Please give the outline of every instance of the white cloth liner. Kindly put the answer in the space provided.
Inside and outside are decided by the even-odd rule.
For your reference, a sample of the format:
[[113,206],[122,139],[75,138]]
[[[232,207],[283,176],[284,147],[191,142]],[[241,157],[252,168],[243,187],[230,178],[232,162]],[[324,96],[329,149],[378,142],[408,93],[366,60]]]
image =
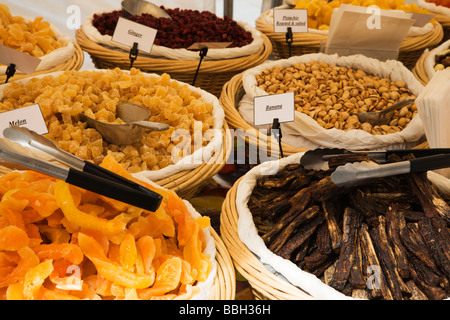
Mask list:
[[[280,276],[308,293],[313,297],[319,299],[335,300],[354,299],[345,295],[324,283],[314,275],[304,271],[292,262],[277,255],[269,250],[262,239],[259,235],[250,210],[247,204],[259,176],[275,174],[276,170],[281,170],[288,164],[299,162],[304,153],[302,152],[290,156],[285,158],[264,163],[255,167],[245,174],[238,186],[236,194],[236,206],[238,214],[238,230],[239,238],[260,261],[264,265],[275,274]],[[433,172],[428,172],[428,178],[440,190],[450,194],[450,180]]]
[[[212,128],[214,131],[214,136],[207,145],[182,158],[176,163],[161,169],[153,171],[148,170],[139,172],[132,175],[139,179],[148,179],[156,181],[186,170],[192,170],[200,166],[201,164],[210,162],[215,151],[220,151],[223,146],[223,132],[222,132],[225,116],[223,109],[219,102],[217,97],[199,88],[194,87],[188,84],[189,89],[201,95],[203,101],[213,104],[213,110],[212,114],[214,118],[214,124]],[[54,76],[56,77],[65,71],[59,71],[51,73],[14,81],[17,82],[27,83],[31,78],[41,78],[47,76]],[[3,98],[4,90],[10,83],[0,85],[0,100]],[[160,75],[149,73],[142,73],[147,76],[152,77],[160,77]],[[181,84],[185,84],[185,83],[172,79],[170,81],[175,81]],[[102,69],[96,69],[91,71],[107,71]],[[122,72],[130,72],[127,70],[122,70]],[[86,72],[90,70],[82,70]]]
[[450,48],[450,40],[447,40],[441,44],[437,47],[430,51],[426,58],[424,62],[424,67],[426,74],[430,80],[436,73],[436,72],[434,68],[435,64],[435,56],[439,53]]
[[[75,52],[74,40],[68,35],[61,33],[56,27],[56,26],[50,23],[50,28],[55,34],[55,39],[64,41],[68,44],[66,46],[59,48],[43,56],[39,57],[41,61],[35,71],[40,71],[47,70],[62,64],[67,61],[72,57]],[[5,75],[6,73],[7,66],[0,66],[0,75]],[[23,17],[27,23],[34,21],[34,19],[27,17]]]
[[[264,41],[260,32],[245,22],[240,21],[236,21],[238,25],[239,25],[247,31],[251,32],[253,39],[251,43],[245,46],[239,48],[209,49],[205,60],[217,60],[237,58],[253,54],[259,51],[263,45]],[[103,35],[93,26],[92,21],[95,14],[101,15],[102,13],[111,12],[111,10],[92,14],[83,20],[81,27],[82,30],[89,39],[99,44],[115,49],[120,49],[128,52],[131,48],[116,42],[112,41],[112,37],[108,35]],[[198,60],[199,56],[198,52],[182,48],[176,49],[160,46],[153,44],[150,55],[144,52],[139,53],[144,56],[147,56],[180,60]]]
[[[346,132],[338,129],[324,129],[313,119],[307,115],[296,111],[294,122],[281,124],[283,137],[282,141],[294,147],[312,149],[320,147],[332,147],[345,148],[351,150],[368,150],[409,148],[421,143],[425,133],[419,114],[415,116],[403,131],[384,135],[374,135],[362,130],[350,130]],[[383,62],[360,55],[340,57],[336,54],[332,55],[318,53],[297,56],[282,60],[265,63],[245,71],[242,78],[243,86],[246,94],[239,103],[238,110],[244,120],[250,124],[254,123],[253,117],[254,109],[253,101],[255,96],[268,95],[265,91],[258,88],[256,78],[262,71],[277,66],[284,68],[289,67],[296,63],[317,61],[348,68],[359,69],[371,74],[396,81],[402,80],[416,97],[424,88],[415,77],[401,62],[390,60]],[[258,126],[257,129],[268,129],[270,126]]]
[[[421,27],[414,26],[410,28],[409,33],[408,31],[407,37],[421,36],[430,33],[433,29],[433,24],[428,22],[425,26]],[[286,5],[282,5],[280,6],[270,10],[263,20],[265,23],[273,25],[274,21],[273,20],[273,10],[276,9],[287,9],[292,7],[293,6]],[[308,28],[308,32],[317,34],[328,35],[328,30],[321,30],[310,28]]]

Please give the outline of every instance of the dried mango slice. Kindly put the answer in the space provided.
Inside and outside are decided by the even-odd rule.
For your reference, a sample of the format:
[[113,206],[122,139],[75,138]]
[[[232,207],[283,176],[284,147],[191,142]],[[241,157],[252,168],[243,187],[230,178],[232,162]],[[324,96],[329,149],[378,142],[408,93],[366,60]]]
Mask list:
[[184,259],[190,263],[191,265],[198,273],[195,280],[201,281],[205,281],[211,269],[211,262],[209,259],[209,257],[202,252],[202,242],[200,238],[200,233],[201,231],[199,223],[195,223],[193,235],[189,240],[183,250],[183,255]]
[[136,243],[134,238],[131,234],[127,234],[123,240],[120,245],[119,252],[120,250],[120,262],[124,269],[128,271],[133,272],[136,264],[137,262],[137,252]]
[[139,289],[146,288],[152,285],[154,281],[154,275],[150,274],[139,274],[128,271],[121,266],[110,261],[106,256],[98,243],[96,244],[94,239],[86,235],[80,233],[78,236],[78,242],[84,254],[92,261],[100,275],[109,281],[128,288],[134,288]]
[[148,299],[154,296],[160,296],[171,291],[176,289],[179,286],[181,277],[182,269],[182,261],[179,257],[174,257],[168,260],[161,264],[157,271],[156,275],[155,284],[151,288],[138,291],[138,294],[141,299]]
[[19,282],[9,285],[6,291],[6,299],[9,300],[24,300],[25,298],[23,294],[23,282]]
[[122,267],[111,262],[102,260],[97,258],[91,257],[90,259],[94,264],[99,274],[103,276],[104,278],[122,286],[129,288],[141,289],[146,288],[152,285],[154,281],[154,275],[148,274],[139,274],[130,272],[126,270]]
[[58,259],[65,259],[73,264],[78,265],[83,261],[84,256],[79,246],[69,243],[60,243],[62,244],[55,243],[50,244],[43,244],[33,248],[38,257],[41,261],[47,259],[57,260]]
[[63,181],[57,181],[55,188],[55,196],[58,204],[68,221],[80,227],[100,231],[106,234],[113,234],[124,230],[125,226],[122,222],[113,219],[111,220],[102,219],[90,214],[83,212],[76,207],[73,201],[72,195],[71,195],[68,184]]
[[147,273],[151,271],[152,269],[152,263],[156,253],[156,247],[152,237],[150,236],[144,236],[137,240],[137,246],[139,250],[140,254],[142,258],[144,268],[144,272]]
[[52,260],[46,260],[33,268],[26,273],[24,279],[24,285],[23,294],[26,299],[35,299],[38,292],[44,282],[49,276],[53,270]]
[[20,261],[16,267],[9,275],[2,279],[0,279],[0,288],[14,283],[21,280],[26,273],[32,268],[38,265],[40,261],[32,249],[28,247],[25,247],[17,251],[20,257]]

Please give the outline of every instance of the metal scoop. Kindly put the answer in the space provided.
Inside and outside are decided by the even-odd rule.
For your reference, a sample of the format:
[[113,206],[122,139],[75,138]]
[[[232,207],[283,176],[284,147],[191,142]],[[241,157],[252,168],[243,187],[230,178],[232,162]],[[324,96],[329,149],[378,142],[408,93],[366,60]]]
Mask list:
[[390,106],[380,111],[376,112],[367,112],[353,113],[357,116],[361,123],[367,122],[374,126],[375,125],[381,125],[388,124],[392,117],[392,112],[403,107],[408,105],[414,103],[415,99],[411,98],[412,99],[405,99],[393,104]]
[[122,9],[131,15],[141,15],[145,13],[151,15],[156,18],[165,18],[172,19],[170,15],[166,11],[154,4],[143,0],[125,0],[121,2]]
[[110,143],[120,145],[127,145],[139,142],[146,128],[147,129],[159,131],[164,131],[169,129],[169,125],[161,123],[146,121],[144,121],[150,117],[151,113],[148,109],[131,103],[119,103],[116,108],[116,116],[124,121],[126,124],[118,124],[102,122],[89,117],[84,114],[80,114],[81,121],[87,122],[87,126],[95,129],[102,135],[103,139]]

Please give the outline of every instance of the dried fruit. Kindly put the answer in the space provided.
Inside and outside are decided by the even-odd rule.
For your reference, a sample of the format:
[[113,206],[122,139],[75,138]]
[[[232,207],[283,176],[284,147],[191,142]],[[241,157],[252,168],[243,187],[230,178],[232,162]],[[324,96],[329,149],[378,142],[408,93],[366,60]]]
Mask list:
[[[205,245],[202,228],[209,227],[209,218],[190,219],[183,216],[190,214],[185,205],[174,193],[146,184],[150,188],[163,195],[162,210],[154,213],[124,204],[113,206],[104,197],[69,185],[62,181],[32,171],[13,172],[0,176],[0,299],[151,299],[189,299],[199,290],[192,287],[209,276],[209,257],[202,252]],[[30,215],[26,212],[33,209],[32,202],[16,203],[10,199],[16,194],[25,194],[40,190],[40,197],[53,200],[58,206],[49,215],[36,213]],[[112,156],[106,156],[104,166],[137,182]],[[194,225],[187,235],[184,221],[188,221]],[[184,244],[178,241],[177,234],[178,229],[182,230]]]

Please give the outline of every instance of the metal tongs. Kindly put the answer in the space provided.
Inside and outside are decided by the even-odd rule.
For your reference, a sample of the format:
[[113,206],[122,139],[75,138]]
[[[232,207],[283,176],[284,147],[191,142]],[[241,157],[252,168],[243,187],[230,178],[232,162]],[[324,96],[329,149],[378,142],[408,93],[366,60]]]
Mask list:
[[7,161],[14,163],[29,169],[34,170],[65,181],[69,183],[82,188],[129,204],[149,211],[154,212],[159,208],[163,197],[159,194],[135,182],[125,178],[91,162],[83,160],[60,149],[50,140],[25,127],[12,126],[4,129],[3,133],[4,137],[25,147],[31,149],[35,148],[45,153],[50,155],[60,162],[69,167],[58,165],[29,156],[19,152],[10,144],[0,140],[0,158]]
[[416,172],[425,172],[431,170],[441,169],[450,167],[450,154],[438,154],[414,159],[380,165],[373,162],[360,162],[350,163],[337,167],[331,175],[332,182],[341,187],[349,187],[367,183],[377,178],[385,177],[409,173]]

